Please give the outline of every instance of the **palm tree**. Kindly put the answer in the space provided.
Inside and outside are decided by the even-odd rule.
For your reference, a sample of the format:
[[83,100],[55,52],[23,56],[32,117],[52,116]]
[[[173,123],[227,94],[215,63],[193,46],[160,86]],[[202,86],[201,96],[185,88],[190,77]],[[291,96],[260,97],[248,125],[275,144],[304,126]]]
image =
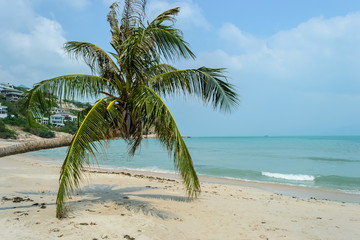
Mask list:
[[64,47],[65,51],[75,58],[81,58],[91,69],[94,75],[77,74],[61,76],[39,82],[28,92],[25,105],[28,110],[29,117],[38,117],[45,102],[50,100],[82,98],[91,96],[99,99],[91,108],[80,125],[69,146],[60,174],[56,216],[61,219],[65,214],[64,202],[79,185],[84,168],[90,163],[89,156],[96,157],[96,152],[104,150],[107,140],[120,137],[129,144],[129,154],[134,154],[143,138],[142,133],[152,129],[156,134],[160,142],[172,154],[175,167],[182,177],[189,197],[196,197],[200,190],[200,184],[193,166],[192,159],[173,117],[162,97],[183,93],[200,97],[205,104],[210,104],[216,109],[227,111],[239,101],[232,85],[228,83],[222,69],[203,68],[179,70],[166,63],[180,58],[195,59],[195,55],[190,50],[187,42],[183,39],[181,31],[174,27],[175,16],[179,13],[179,8],[173,8],[162,13],[150,22],[146,20],[145,12],[146,0],[126,0],[121,16],[118,11],[119,7],[117,3],[111,5],[107,19],[110,24],[112,37],[110,43],[114,52],[106,52],[95,44],[84,42],[67,42]]

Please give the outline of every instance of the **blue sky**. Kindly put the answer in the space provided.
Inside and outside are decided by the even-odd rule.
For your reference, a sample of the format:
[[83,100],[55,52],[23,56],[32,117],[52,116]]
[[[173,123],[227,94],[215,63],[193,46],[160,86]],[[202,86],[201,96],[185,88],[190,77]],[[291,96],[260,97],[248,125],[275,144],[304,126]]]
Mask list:
[[[191,0],[178,1],[164,0],[148,0],[148,15],[151,17],[169,8],[180,6],[182,11],[178,17],[177,26],[183,30],[184,36],[197,56],[196,60],[176,63],[176,67],[185,68],[205,66],[212,67],[225,67],[231,83],[235,84],[241,100],[240,105],[229,115],[204,107],[198,99],[179,97],[166,100],[170,107],[183,135],[200,136],[322,135],[360,135],[360,1],[309,0],[295,1],[275,0],[271,1],[263,0],[246,1],[238,0],[219,1]],[[106,17],[111,0],[30,0],[0,0],[0,82],[8,82],[17,85],[23,84],[30,86],[39,81],[61,75],[76,73],[90,73],[86,66],[69,58],[62,50],[63,43],[67,41],[83,41],[92,42],[110,51],[109,41],[110,35]]]

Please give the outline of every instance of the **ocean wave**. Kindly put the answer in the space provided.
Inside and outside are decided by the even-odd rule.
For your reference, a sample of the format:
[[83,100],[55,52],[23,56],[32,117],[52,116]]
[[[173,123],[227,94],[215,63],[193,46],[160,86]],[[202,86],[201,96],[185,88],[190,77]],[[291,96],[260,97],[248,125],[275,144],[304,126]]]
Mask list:
[[102,166],[98,167],[98,169],[109,170],[109,171],[114,170],[126,170],[135,171],[150,172],[159,173],[170,174],[174,174],[177,172],[170,170],[162,169],[154,166],[152,167],[138,168],[134,167],[118,166],[112,166],[106,165],[108,166]]
[[328,176],[320,176],[315,179],[315,181],[317,184],[321,184],[335,186],[340,186],[355,187],[355,189],[359,189],[360,183],[360,178],[354,177],[347,177],[341,176],[332,175]]
[[296,174],[286,174],[276,173],[266,172],[262,172],[262,175],[265,176],[273,178],[283,179],[287,180],[298,181],[314,181],[315,177],[310,175]]
[[360,162],[360,160],[345,159],[339,158],[335,158],[319,157],[308,157],[308,159],[315,161],[320,161],[337,162]]
[[236,169],[222,168],[200,168],[196,171],[200,174],[211,176],[220,177],[228,177],[240,179],[260,179],[261,177],[261,172],[249,170]]

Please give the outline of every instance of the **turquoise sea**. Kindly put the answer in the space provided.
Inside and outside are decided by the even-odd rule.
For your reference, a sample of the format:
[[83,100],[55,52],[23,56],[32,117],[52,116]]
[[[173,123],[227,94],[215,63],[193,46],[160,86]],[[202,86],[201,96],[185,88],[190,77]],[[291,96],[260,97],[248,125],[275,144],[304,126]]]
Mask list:
[[[333,137],[195,137],[184,139],[192,156],[196,170],[200,175],[256,181],[336,189],[347,192],[360,194],[360,136],[349,136],[343,137],[335,136]],[[142,144],[140,152],[130,159],[127,153],[127,144],[122,140],[115,140],[111,141],[106,155],[100,154],[98,158],[102,167],[111,168],[122,168],[143,170],[159,172],[174,172],[173,163],[167,152],[163,149],[157,139],[145,139]],[[44,156],[61,163],[65,156],[66,148],[39,151],[30,154]]]

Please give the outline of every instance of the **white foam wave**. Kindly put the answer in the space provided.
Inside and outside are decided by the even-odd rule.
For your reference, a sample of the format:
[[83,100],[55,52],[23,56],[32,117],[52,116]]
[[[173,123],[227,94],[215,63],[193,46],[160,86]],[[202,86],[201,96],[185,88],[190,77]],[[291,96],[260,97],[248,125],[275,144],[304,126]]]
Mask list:
[[266,172],[262,172],[262,175],[265,176],[275,178],[290,180],[299,181],[312,181],[316,178],[315,177],[310,175],[294,174],[286,174],[276,173]]

